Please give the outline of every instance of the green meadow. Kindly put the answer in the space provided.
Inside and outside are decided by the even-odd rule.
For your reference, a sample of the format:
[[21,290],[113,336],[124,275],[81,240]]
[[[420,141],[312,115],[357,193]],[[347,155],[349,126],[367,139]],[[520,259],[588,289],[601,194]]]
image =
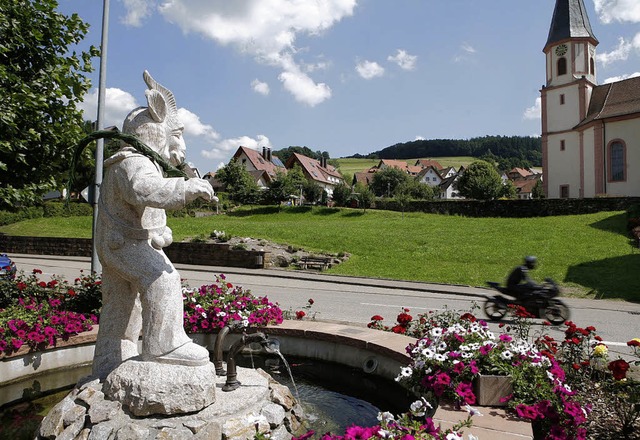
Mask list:
[[[503,281],[510,270],[529,254],[538,255],[540,267],[531,274],[539,281],[549,276],[562,284],[564,295],[611,299],[640,300],[640,278],[636,275],[640,262],[640,251],[634,250],[626,231],[626,216],[624,212],[603,212],[595,214],[517,219],[501,218],[476,218],[418,213],[402,213],[389,211],[340,209],[316,207],[246,207],[227,214],[197,218],[169,218],[169,226],[174,230],[174,241],[182,241],[190,237],[207,236],[214,230],[222,230],[234,236],[259,238],[303,248],[312,252],[348,253],[352,255],[348,261],[329,270],[333,274],[480,286],[488,280]],[[91,237],[91,217],[33,219],[1,227],[0,232],[11,235],[71,237]]]

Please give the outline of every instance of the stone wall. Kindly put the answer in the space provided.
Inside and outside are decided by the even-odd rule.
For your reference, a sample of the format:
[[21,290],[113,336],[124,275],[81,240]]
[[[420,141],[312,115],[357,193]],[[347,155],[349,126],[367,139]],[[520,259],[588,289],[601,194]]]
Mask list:
[[[604,197],[600,198],[564,199],[516,200],[494,200],[490,201],[458,200],[411,201],[405,208],[405,212],[420,212],[437,214],[460,215],[474,217],[512,217],[523,218],[547,216],[585,214],[606,211],[624,211],[635,205],[640,204],[640,197]],[[402,210],[396,201],[392,199],[376,200],[376,209],[381,209],[398,211]]]
[[[233,249],[228,244],[208,243],[187,243],[181,242],[172,244],[164,250],[173,263],[230,267],[255,268],[263,268],[270,266],[270,253],[265,251]],[[75,256],[91,257],[92,253],[92,239],[73,238],[29,237],[0,235],[0,252],[42,255]]]

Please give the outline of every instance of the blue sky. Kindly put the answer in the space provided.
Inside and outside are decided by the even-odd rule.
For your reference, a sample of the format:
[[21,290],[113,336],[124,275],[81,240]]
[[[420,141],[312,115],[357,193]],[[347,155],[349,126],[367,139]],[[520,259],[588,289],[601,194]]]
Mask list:
[[[366,154],[397,143],[423,138],[466,138],[488,135],[540,135],[539,91],[545,80],[543,47],[546,41],[555,0],[148,0],[110,0],[106,116],[105,125],[120,125],[128,112],[137,106],[146,105],[142,73],[146,68],[158,82],[174,92],[184,126],[188,160],[204,174],[227,162],[238,146],[282,148],[298,145],[329,152],[331,157]],[[594,32],[600,43],[597,49],[597,75],[599,83],[640,75],[640,0],[584,0]],[[101,44],[102,0],[59,0],[61,13],[77,12],[91,27],[84,44]],[[99,59],[94,60],[93,88],[82,107],[88,120],[96,118]]]

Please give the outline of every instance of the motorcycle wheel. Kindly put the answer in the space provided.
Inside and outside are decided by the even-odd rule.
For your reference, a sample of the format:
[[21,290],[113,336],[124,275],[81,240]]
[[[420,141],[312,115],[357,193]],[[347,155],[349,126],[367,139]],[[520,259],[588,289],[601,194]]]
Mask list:
[[544,318],[548,320],[551,324],[555,325],[559,325],[565,322],[570,319],[570,310],[562,301],[554,299],[550,299],[548,303],[543,312]]
[[486,315],[490,320],[494,321],[498,321],[502,319],[506,314],[508,309],[506,302],[497,298],[488,298],[484,304],[484,311]]

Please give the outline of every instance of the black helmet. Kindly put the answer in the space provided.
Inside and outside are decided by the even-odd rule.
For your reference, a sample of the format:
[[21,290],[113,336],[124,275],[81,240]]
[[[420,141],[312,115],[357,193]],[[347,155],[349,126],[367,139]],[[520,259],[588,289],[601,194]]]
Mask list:
[[524,260],[525,264],[528,269],[533,269],[536,267],[537,263],[537,257],[533,256],[526,256]]

